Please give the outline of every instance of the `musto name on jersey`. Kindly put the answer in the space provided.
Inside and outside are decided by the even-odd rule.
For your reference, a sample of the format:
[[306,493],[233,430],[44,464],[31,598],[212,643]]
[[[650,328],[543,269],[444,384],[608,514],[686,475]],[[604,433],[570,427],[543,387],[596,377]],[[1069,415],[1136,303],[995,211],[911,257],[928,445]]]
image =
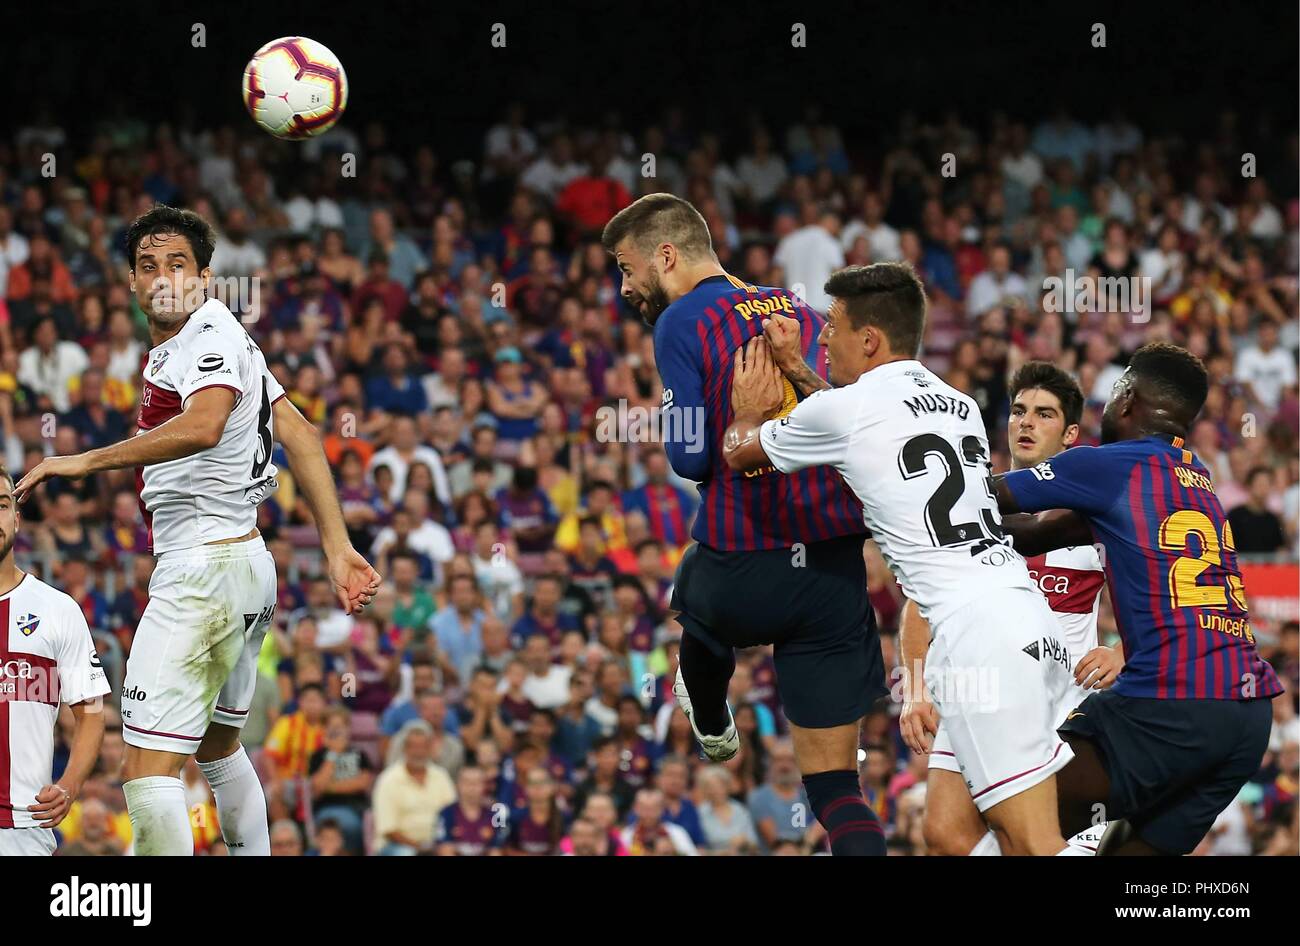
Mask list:
[[904,399],[902,403],[911,411],[913,417],[918,417],[922,414],[952,414],[963,420],[967,419],[971,405],[954,397],[941,394],[924,394]]

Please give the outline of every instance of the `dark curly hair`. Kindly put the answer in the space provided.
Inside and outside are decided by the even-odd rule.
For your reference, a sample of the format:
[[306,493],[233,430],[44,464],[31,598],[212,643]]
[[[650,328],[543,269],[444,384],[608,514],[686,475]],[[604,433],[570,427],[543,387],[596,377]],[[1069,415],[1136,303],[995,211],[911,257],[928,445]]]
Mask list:
[[186,237],[190,244],[200,271],[209,266],[215,247],[215,233],[210,224],[195,212],[159,204],[137,218],[129,226],[126,236],[128,260],[132,269],[136,267],[136,255],[140,244],[146,236],[165,235],[180,235]]

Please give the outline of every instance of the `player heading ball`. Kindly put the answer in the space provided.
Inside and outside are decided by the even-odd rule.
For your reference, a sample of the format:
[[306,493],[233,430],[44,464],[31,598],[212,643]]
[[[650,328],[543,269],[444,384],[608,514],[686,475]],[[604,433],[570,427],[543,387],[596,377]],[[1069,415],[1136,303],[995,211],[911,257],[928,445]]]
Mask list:
[[[737,416],[725,435],[724,455],[733,470],[755,469],[770,464],[786,474],[813,465],[833,466],[862,503],[866,522],[908,597],[915,601],[935,633],[925,678],[950,732],[952,749],[978,809],[1007,854],[1070,854],[1057,818],[1054,776],[1072,755],[1054,729],[1073,698],[1069,662],[1051,656],[1067,652],[1047,604],[1003,532],[992,487],[989,447],[979,409],[968,395],[949,386],[917,360],[926,317],[926,298],[919,278],[906,263],[883,263],[838,271],[825,284],[832,301],[819,341],[826,346],[832,380],[841,386],[816,392],[778,420],[785,349],[792,343],[779,317],[765,338],[748,343],[732,384]],[[940,683],[977,668],[996,668],[1000,687],[993,705],[974,706],[947,696]]]

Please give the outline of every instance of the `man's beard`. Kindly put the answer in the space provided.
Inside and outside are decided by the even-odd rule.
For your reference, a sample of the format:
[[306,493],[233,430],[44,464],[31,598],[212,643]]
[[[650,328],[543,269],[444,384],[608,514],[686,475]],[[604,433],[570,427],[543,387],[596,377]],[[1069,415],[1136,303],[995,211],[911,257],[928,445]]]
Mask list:
[[657,274],[653,274],[651,282],[643,299],[647,307],[642,319],[648,326],[653,327],[658,318],[670,304],[667,294],[659,280]]
[[0,561],[9,556],[13,548],[16,539],[16,535],[6,535],[0,545]]

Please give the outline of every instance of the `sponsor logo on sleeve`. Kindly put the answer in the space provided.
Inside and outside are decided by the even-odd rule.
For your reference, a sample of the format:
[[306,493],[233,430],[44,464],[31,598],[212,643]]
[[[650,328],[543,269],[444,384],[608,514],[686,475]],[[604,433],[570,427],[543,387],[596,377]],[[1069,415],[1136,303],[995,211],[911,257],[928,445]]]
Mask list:
[[223,367],[224,360],[220,354],[214,353],[202,355],[196,363],[199,370],[203,372],[212,372]]

